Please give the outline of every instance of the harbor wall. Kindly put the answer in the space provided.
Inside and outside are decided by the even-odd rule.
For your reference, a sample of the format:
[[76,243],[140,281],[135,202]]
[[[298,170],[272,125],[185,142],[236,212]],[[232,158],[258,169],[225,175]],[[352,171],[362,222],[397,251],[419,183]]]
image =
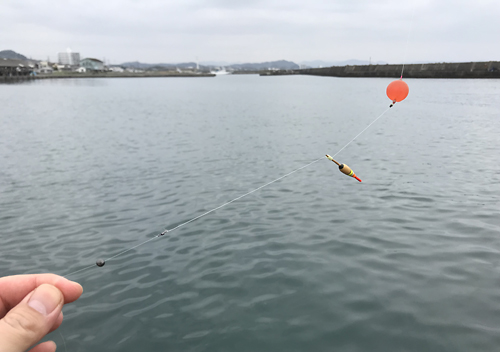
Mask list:
[[[490,61],[488,62],[445,63],[417,64],[405,64],[403,76],[406,78],[500,78],[500,61]],[[344,77],[400,77],[403,68],[403,64],[391,65],[376,65],[336,66],[321,68],[316,68],[282,71],[278,71],[264,75],[300,74],[307,75]]]

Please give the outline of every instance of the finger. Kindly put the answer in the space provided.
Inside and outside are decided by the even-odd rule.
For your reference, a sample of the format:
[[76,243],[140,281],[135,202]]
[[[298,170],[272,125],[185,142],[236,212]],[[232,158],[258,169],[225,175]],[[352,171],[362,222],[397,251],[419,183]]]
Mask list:
[[56,320],[56,321],[52,327],[49,331],[49,333],[50,333],[56,330],[62,324],[63,318],[63,313],[62,311]]
[[30,352],[55,352],[57,347],[55,343],[52,341],[47,341],[36,346],[29,351]]
[[64,301],[63,294],[54,285],[43,284],[33,292],[26,296],[24,300],[6,314],[4,318],[0,320],[0,340],[2,343],[2,351],[24,351],[38,342],[41,338],[45,336],[54,325],[59,317]]
[[0,318],[4,316],[9,310],[20,302],[31,292],[39,286],[43,284],[49,284],[58,288],[64,296],[64,303],[69,303],[74,301],[79,298],[83,290],[80,284],[66,279],[60,276],[52,274],[34,274],[32,275],[23,275],[11,276],[0,278]]

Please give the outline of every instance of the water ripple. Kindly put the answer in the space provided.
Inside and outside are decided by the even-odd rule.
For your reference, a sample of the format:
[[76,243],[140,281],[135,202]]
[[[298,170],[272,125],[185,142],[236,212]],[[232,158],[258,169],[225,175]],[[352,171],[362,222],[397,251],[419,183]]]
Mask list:
[[[70,351],[152,351],[448,351],[496,351],[499,344],[500,294],[497,285],[500,248],[498,205],[500,182],[496,150],[500,150],[497,106],[482,95],[498,96],[500,88],[495,80],[411,80],[412,95],[337,156],[356,170],[363,183],[344,177],[328,159],[315,164],[206,216],[107,262],[101,269],[94,265],[97,258],[109,258],[296,169],[327,153],[333,154],[376,117],[380,99],[373,92],[385,90],[384,79],[319,79],[315,77],[276,77],[270,80],[255,76],[231,77],[213,80],[167,79],[81,80],[77,82],[39,82],[18,86],[0,86],[0,99],[3,109],[0,121],[0,232],[2,240],[0,266],[3,275],[42,272],[69,273],[90,266],[72,277],[82,283],[85,291],[80,301],[65,307],[65,322],[60,329]],[[30,105],[18,100],[30,95]]]

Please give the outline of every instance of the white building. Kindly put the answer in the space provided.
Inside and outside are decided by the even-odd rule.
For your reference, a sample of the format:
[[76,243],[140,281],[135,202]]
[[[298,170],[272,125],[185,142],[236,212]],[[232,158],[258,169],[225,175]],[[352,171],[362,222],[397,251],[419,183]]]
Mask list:
[[121,73],[125,71],[124,70],[122,67],[116,66],[111,66],[113,67],[109,67],[109,70],[113,72],[117,72]]
[[125,69],[126,72],[135,73],[143,73],[144,71],[144,70],[133,68],[130,67]]
[[103,62],[97,59],[93,58],[86,58],[80,61],[80,66],[86,68],[87,71],[104,71],[105,67]]
[[37,72],[40,73],[53,73],[53,69],[50,65],[48,61],[40,61],[38,65],[39,67]]
[[79,65],[80,61],[80,54],[78,53],[72,52],[70,48],[66,50],[67,51],[62,53],[58,53],[58,63],[64,65],[76,66]]

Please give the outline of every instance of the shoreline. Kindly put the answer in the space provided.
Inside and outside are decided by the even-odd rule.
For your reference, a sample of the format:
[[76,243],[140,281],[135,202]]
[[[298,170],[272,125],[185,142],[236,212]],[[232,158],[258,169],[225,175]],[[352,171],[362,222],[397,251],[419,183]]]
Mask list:
[[180,73],[154,73],[150,74],[146,73],[107,73],[83,74],[70,72],[72,73],[39,74],[35,76],[30,75],[10,76],[0,76],[0,81],[34,80],[45,79],[64,79],[79,78],[77,79],[86,78],[148,78],[171,77],[190,77],[194,78],[205,77],[215,77],[215,74],[207,73],[200,74]]
[[[389,78],[400,77],[402,72],[405,78],[433,78],[437,79],[448,78],[454,79],[459,78],[463,79],[486,78],[500,78],[500,61],[495,61],[482,62],[442,63],[411,64],[361,65],[335,66],[320,68],[295,69],[271,71],[238,71],[231,73],[235,75],[248,74],[258,74],[262,76],[305,75],[339,77],[351,77],[368,78],[385,77]],[[88,73],[66,72],[59,72],[47,74],[27,75],[0,76],[0,82],[26,81],[43,79],[100,78],[144,78],[189,77],[193,78],[206,77],[214,77],[218,75],[211,73],[184,73],[163,71],[152,73],[147,72],[139,73],[131,73],[125,72],[121,73],[113,72]]]

